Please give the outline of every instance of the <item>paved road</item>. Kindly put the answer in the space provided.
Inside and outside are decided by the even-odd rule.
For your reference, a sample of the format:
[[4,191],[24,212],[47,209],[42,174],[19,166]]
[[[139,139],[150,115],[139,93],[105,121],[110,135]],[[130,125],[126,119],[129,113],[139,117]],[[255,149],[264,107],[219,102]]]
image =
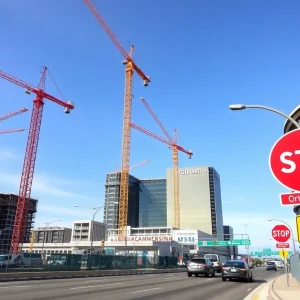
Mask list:
[[186,273],[180,273],[137,275],[91,278],[63,279],[35,281],[24,281],[4,283],[0,283],[0,288],[1,300],[14,300],[18,299],[27,300],[46,300],[63,299],[82,300],[86,299],[91,300],[107,299],[112,300],[141,299],[145,300],[164,299],[181,300],[185,299],[218,300],[241,300],[260,284],[284,272],[276,271],[268,272],[261,268],[256,268],[254,271],[254,282],[250,283],[222,281],[218,273],[215,278],[195,277],[188,278]]

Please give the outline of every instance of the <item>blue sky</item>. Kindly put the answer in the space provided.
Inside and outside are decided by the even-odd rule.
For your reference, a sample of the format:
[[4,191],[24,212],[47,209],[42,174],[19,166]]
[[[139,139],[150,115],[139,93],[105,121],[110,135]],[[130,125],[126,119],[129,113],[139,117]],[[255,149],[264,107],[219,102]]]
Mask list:
[[[268,105],[289,113],[299,104],[300,80],[299,1],[293,1],[183,1],[106,1],[94,0],[95,4],[126,49],[130,47],[129,41],[135,45],[134,60],[153,80],[146,89],[138,76],[134,77],[133,121],[160,135],[160,131],[139,100],[143,95],[170,133],[177,127],[180,145],[194,151],[194,158],[189,161],[184,154],[180,155],[180,167],[207,165],[214,166],[221,176],[224,222],[233,226],[236,233],[244,233],[243,223],[250,223],[248,229],[253,242],[252,250],[275,245],[270,241],[272,224],[265,220],[278,217],[293,225],[295,217],[291,208],[282,208],[279,203],[279,193],[288,192],[273,179],[268,166],[269,150],[282,133],[284,118],[266,111],[252,110],[233,112],[228,109],[228,104],[239,103]],[[46,100],[33,186],[32,195],[40,199],[37,226],[56,218],[62,219],[61,225],[70,225],[71,220],[89,218],[88,207],[103,204],[105,174],[120,165],[124,77],[122,58],[82,1],[38,1],[30,0],[24,1],[13,0],[0,2],[0,69],[33,84],[38,84],[41,66],[46,64],[67,100],[73,101],[77,108],[69,115],[64,115],[63,108]],[[132,131],[131,165],[150,158],[150,163],[135,169],[132,173],[138,177],[165,177],[167,168],[173,164],[168,147],[138,132]],[[25,132],[1,136],[0,149],[0,191],[17,192],[27,136]],[[23,107],[31,108],[33,97],[25,94],[22,89],[1,79],[0,84],[1,114]],[[30,111],[0,124],[1,128],[29,127]],[[48,93],[61,97],[48,76],[46,87]]]

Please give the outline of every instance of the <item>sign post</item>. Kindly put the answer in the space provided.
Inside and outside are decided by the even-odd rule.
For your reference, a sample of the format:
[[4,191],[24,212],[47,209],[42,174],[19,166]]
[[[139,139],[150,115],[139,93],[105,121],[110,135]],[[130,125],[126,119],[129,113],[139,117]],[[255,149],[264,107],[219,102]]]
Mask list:
[[300,192],[300,145],[296,142],[300,140],[300,128],[295,130],[291,131],[281,137],[276,141],[271,150],[269,158],[269,164],[272,174],[277,181],[285,187],[290,190],[296,191]]
[[279,255],[284,259],[285,264],[286,280],[287,287],[289,287],[289,277],[288,273],[287,258],[289,254],[287,250],[283,249],[279,251]]

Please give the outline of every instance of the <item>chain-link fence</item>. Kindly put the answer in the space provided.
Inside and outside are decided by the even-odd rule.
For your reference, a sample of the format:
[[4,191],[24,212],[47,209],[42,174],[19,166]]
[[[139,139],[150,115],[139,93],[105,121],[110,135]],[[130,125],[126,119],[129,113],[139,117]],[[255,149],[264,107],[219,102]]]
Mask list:
[[291,255],[289,260],[290,262],[290,271],[292,276],[296,279],[299,284],[300,280],[300,255],[298,252],[292,255]]
[[39,259],[28,254],[28,259],[12,264],[3,264],[0,270],[0,272],[31,272],[54,271],[67,271],[90,270],[114,270],[137,269],[148,269],[177,268],[178,261],[177,257],[147,256],[136,256],[130,255],[126,256],[116,255],[94,254],[53,254],[46,260]]

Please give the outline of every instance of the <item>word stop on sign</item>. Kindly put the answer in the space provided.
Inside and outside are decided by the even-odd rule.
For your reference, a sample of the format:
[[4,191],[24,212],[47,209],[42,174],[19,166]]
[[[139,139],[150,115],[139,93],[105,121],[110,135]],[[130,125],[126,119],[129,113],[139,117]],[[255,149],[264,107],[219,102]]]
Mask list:
[[283,186],[289,189],[296,191],[300,191],[300,129],[297,129],[286,134],[276,141],[270,152],[269,163],[271,171],[276,180],[280,182]]

